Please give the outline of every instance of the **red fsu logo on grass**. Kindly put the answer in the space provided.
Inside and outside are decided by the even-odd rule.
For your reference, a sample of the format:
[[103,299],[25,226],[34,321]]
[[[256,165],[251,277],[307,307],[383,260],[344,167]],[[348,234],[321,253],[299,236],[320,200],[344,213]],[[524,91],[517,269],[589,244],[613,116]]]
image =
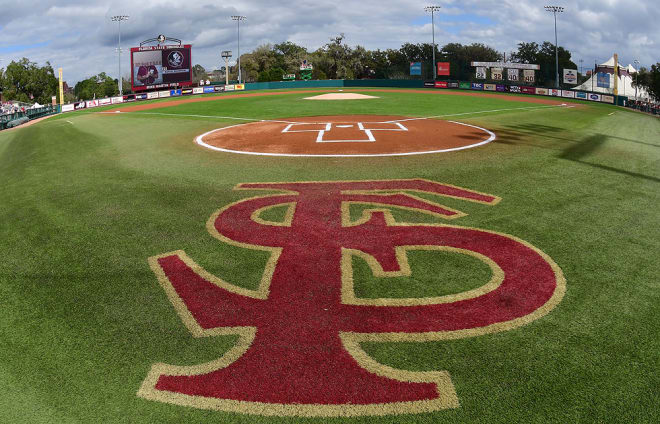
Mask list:
[[[395,222],[390,208],[414,210],[451,220],[466,215],[410,193],[426,193],[494,206],[499,197],[420,179],[381,181],[240,184],[238,189],[282,192],[239,201],[217,212],[208,222],[208,231],[221,241],[246,248],[271,252],[259,289],[253,290],[238,287],[206,272],[181,250],[151,258],[149,263],[185,325],[195,337],[239,335],[237,344],[216,361],[194,366],[154,365],[137,394],[143,398],[194,407],[253,414],[283,416],[347,416],[421,413],[460,406],[448,371],[413,372],[395,369],[376,362],[359,346],[361,342],[429,341],[464,338],[513,329],[546,315],[562,298],[566,285],[560,269],[549,257],[531,245],[512,236],[479,229],[440,224],[415,224]],[[364,257],[376,277],[411,275],[406,252],[415,250],[441,250],[471,255],[485,262],[492,270],[492,279],[484,286],[459,294],[426,298],[357,298],[353,285],[352,256]],[[283,222],[270,222],[261,217],[264,211],[283,206],[288,208]],[[369,205],[355,221],[350,216],[351,204]]]

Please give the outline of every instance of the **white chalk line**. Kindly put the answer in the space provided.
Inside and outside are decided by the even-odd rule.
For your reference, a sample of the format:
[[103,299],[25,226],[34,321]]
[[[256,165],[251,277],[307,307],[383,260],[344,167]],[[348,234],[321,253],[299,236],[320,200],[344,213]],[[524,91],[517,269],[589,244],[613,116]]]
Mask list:
[[[287,120],[248,118],[211,115],[185,114],[164,113],[152,112],[132,112],[110,111],[95,112],[101,114],[127,114],[150,115],[182,117],[208,118],[246,121],[253,122],[267,122],[293,124],[302,123],[301,121],[289,121]],[[361,121],[367,123],[393,123],[429,119],[449,117],[464,116],[476,114],[492,113],[508,111],[525,110],[532,110],[552,108],[573,108],[573,106],[562,104],[560,105],[551,105],[531,107],[510,108],[479,111],[450,114],[438,115],[423,117],[408,118],[396,120],[384,121]],[[324,124],[327,122],[303,122],[310,124]]]

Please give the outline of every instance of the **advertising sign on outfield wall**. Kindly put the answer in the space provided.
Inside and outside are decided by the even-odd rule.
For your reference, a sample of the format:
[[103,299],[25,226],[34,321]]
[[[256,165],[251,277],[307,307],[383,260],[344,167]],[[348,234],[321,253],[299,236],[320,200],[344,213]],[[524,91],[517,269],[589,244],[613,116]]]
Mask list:
[[86,106],[87,108],[91,108],[99,106],[99,100],[91,100],[86,102]]
[[444,81],[436,81],[435,84],[435,88],[448,88],[448,82]]
[[147,98],[150,99],[157,99],[158,97],[158,92],[150,92],[148,93],[147,94]]
[[174,90],[170,90],[170,95],[173,96],[181,96],[182,94],[182,90],[180,89],[176,89]]
[[211,86],[209,87],[204,87],[203,89],[203,93],[207,94],[210,93],[214,93],[215,91],[213,87]]
[[481,83],[472,83],[471,85],[471,89],[474,90],[483,90],[483,84]]
[[135,97],[136,100],[146,100],[148,97],[146,93],[141,93],[143,94],[136,94]]
[[505,92],[506,90],[506,86],[498,84],[497,86],[496,84],[496,91],[501,92]]
[[588,96],[588,99],[592,101],[601,101],[601,95],[599,94],[590,93]]
[[193,90],[193,94],[202,94],[203,92],[203,88],[201,87],[194,87]]
[[118,104],[123,103],[123,96],[116,96],[111,98],[112,104]]
[[166,90],[168,91],[159,91],[158,94],[159,98],[165,98],[170,97],[170,90]]
[[99,99],[99,104],[100,106],[109,105],[112,103],[111,98],[102,98],[104,99]]
[[245,85],[243,84],[236,84],[235,86],[235,90],[238,91],[246,90],[245,89]]
[[62,106],[62,112],[66,112],[73,111],[74,109],[74,104],[67,104]]
[[460,82],[459,84],[459,88],[462,89],[469,89],[471,88],[471,84],[468,82]]
[[612,104],[614,103],[614,97],[612,96],[606,95],[602,95],[601,97],[601,101],[604,102]]
[[457,82],[449,82],[448,84],[448,88],[459,88],[459,83]]
[[189,89],[182,89],[182,95],[192,95],[193,93],[193,89],[191,88],[187,88]]
[[562,97],[569,98],[574,98],[575,96],[575,92],[570,90],[562,90]]
[[440,76],[449,76],[450,74],[450,62],[438,62],[437,65],[437,75]]
[[521,87],[519,86],[513,85],[508,87],[508,91],[512,93],[521,93]]
[[540,95],[548,95],[548,90],[544,88],[536,88],[535,93],[535,94]]
[[85,107],[85,102],[83,101],[79,102],[74,103],[74,108],[75,110],[84,109]]
[[535,87],[524,86],[522,87],[521,88],[521,92],[525,94],[536,94],[536,90]]
[[421,76],[422,72],[422,63],[420,62],[410,62],[410,75],[413,76]]
[[560,96],[560,90],[554,89],[549,89],[548,91],[548,95],[551,96]]
[[489,91],[496,91],[496,85],[494,84],[484,84],[484,90]]
[[579,99],[587,99],[587,93],[583,92],[576,92],[575,97]]
[[223,92],[225,91],[224,86],[214,86],[214,91],[217,92]]
[[578,74],[577,69],[564,69],[563,73],[564,75],[563,76],[564,84],[577,85],[578,81]]
[[225,85],[224,88],[225,86],[225,91],[233,91],[235,90],[235,86],[233,85]]

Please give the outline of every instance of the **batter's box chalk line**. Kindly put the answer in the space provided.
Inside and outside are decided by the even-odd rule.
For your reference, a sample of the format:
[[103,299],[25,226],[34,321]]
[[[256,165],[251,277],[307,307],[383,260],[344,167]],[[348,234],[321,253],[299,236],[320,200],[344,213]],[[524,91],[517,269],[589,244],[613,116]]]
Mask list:
[[[388,124],[392,126],[388,128],[365,128],[364,122],[358,122],[354,124],[313,123],[293,123],[286,126],[281,132],[284,133],[292,133],[317,132],[316,143],[337,143],[356,142],[360,143],[365,142],[375,142],[376,138],[373,133],[375,131],[408,131],[408,128],[399,122],[392,121],[386,122],[369,122],[365,125],[371,127],[372,125],[377,126],[380,124]],[[338,136],[337,132],[353,129],[357,126],[357,130],[363,132],[366,138],[358,139],[325,139],[327,133],[329,137]],[[293,129],[291,128],[312,125],[318,127],[311,129]],[[333,133],[333,127],[338,130]],[[320,126],[323,128],[318,128]]]

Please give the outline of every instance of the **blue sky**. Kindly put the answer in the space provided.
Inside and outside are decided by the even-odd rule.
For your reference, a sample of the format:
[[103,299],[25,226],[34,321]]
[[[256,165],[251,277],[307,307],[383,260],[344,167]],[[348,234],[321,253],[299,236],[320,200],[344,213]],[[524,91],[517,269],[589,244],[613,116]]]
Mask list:
[[[210,70],[221,65],[220,50],[232,50],[236,53],[236,26],[229,16],[241,13],[249,18],[241,27],[241,51],[245,53],[262,44],[292,41],[313,50],[322,46],[333,36],[344,33],[349,46],[361,45],[370,49],[398,48],[404,43],[431,42],[431,17],[423,9],[434,2],[410,0],[389,1],[291,0],[282,3],[263,0],[246,0],[239,2],[156,0],[141,3],[125,0],[25,0],[8,4],[10,0],[0,0],[0,67],[24,56],[41,64],[48,61],[55,67],[63,67],[66,80],[71,83],[103,71],[116,77],[117,25],[109,20],[115,14],[130,14],[130,19],[122,24],[123,64],[129,63],[128,47],[162,33],[193,44],[193,60]],[[645,67],[660,60],[660,10],[656,0],[557,0],[556,4],[567,8],[558,18],[559,44],[572,52],[574,63],[583,58],[585,65],[605,61],[616,52],[625,66],[637,58]],[[553,15],[542,10],[545,3],[535,0],[440,0],[434,3],[443,7],[436,15],[435,40],[441,46],[449,42],[486,44],[502,52],[513,52],[520,41],[554,41]],[[122,74],[129,75],[129,69],[125,67]]]

